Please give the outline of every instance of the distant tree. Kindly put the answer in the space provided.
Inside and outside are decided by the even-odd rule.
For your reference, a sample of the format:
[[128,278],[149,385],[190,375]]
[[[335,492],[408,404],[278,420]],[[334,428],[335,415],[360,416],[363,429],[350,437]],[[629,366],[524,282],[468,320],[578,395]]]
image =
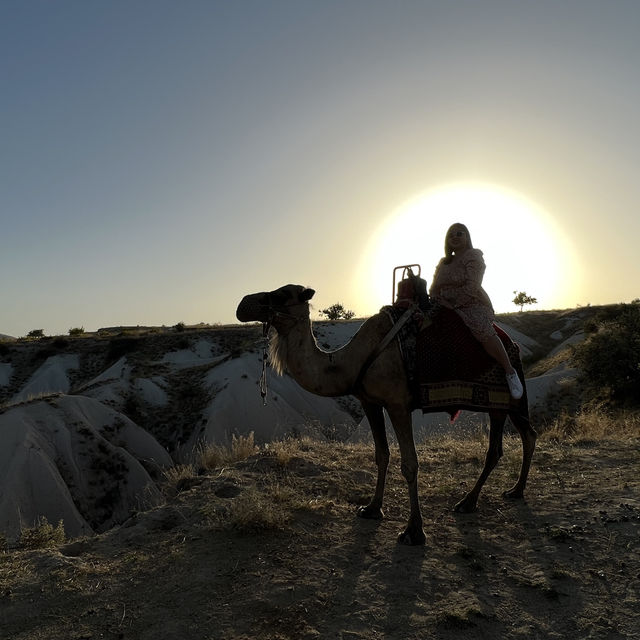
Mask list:
[[43,329],[35,329],[30,331],[27,335],[28,337],[32,338],[36,338],[38,339],[44,337],[44,333]]
[[520,291],[522,292],[512,291],[515,295],[514,300],[513,298],[513,303],[520,307],[521,313],[524,305],[536,304],[538,300],[534,297],[527,295],[526,292]]
[[325,309],[320,311],[321,314],[326,316],[330,320],[337,320],[341,319],[348,320],[354,317],[355,313],[353,311],[345,309],[341,303],[336,303]]
[[69,329],[68,334],[71,336],[77,336],[81,335],[85,333],[84,327],[75,327]]

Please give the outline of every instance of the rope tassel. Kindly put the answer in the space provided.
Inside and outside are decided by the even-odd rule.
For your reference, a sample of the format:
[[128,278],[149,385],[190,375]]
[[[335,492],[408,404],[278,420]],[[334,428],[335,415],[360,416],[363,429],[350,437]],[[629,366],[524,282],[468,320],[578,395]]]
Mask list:
[[267,358],[268,360],[267,352],[269,325],[268,323],[263,323],[263,335],[264,341],[263,346],[262,369],[261,378],[260,376],[259,385],[260,393],[262,398],[263,406],[267,405],[267,365]]

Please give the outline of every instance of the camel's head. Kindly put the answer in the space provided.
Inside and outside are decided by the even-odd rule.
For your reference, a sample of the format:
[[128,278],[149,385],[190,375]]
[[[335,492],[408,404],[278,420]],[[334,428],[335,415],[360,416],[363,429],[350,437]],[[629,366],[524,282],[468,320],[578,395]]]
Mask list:
[[308,302],[315,294],[315,290],[298,285],[289,284],[270,292],[265,292],[250,294],[244,297],[238,306],[236,313],[237,319],[242,322],[257,321],[270,324],[275,322],[279,319],[308,317],[309,313]]

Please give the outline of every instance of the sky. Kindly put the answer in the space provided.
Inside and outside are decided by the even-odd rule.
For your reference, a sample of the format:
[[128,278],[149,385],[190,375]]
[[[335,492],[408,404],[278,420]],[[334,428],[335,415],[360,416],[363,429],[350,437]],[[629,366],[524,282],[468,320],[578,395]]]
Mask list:
[[[640,296],[640,261],[637,256],[640,147],[637,113],[640,102],[640,4],[634,0],[447,1],[413,0],[170,0],[0,0],[0,333],[20,337],[37,328],[53,336],[79,326],[89,331],[108,326],[234,323],[237,303],[246,294],[295,283],[315,288],[314,315],[337,301],[360,316],[372,315],[392,298],[392,265],[418,262],[428,282],[441,255],[446,227],[457,217],[468,226],[487,263],[485,286],[498,311],[515,311],[512,292],[523,288],[538,299],[537,310],[632,301]],[[433,194],[464,196],[454,212],[442,210]],[[502,218],[492,215],[491,197],[481,205],[483,192],[507,200]],[[404,252],[404,237],[420,243]]]

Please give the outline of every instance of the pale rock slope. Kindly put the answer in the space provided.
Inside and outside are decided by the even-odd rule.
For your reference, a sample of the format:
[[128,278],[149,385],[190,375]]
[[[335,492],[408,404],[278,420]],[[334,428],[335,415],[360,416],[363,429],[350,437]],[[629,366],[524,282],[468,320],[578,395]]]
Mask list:
[[316,396],[304,390],[289,376],[277,376],[269,369],[267,373],[267,394],[264,403],[258,385],[262,371],[261,358],[254,353],[248,353],[211,369],[204,382],[213,399],[204,411],[204,423],[194,432],[190,445],[194,446],[199,441],[228,443],[234,435],[247,435],[252,431],[257,442],[261,443],[283,438],[292,434],[322,436],[323,430],[354,426],[354,420],[349,414],[341,410],[334,399]]
[[168,454],[151,435],[120,414],[92,399],[80,396],[60,395],[10,407],[0,415],[0,433],[3,445],[0,449],[0,529],[10,538],[18,538],[21,528],[33,526],[42,515],[52,523],[63,520],[67,535],[74,536],[105,530],[122,521],[134,510],[159,500],[159,493],[152,478],[163,468],[173,464]]
[[132,383],[132,366],[128,364],[126,356],[122,356],[113,364],[98,375],[90,380],[76,391],[103,403],[108,406],[119,408],[123,405],[124,399],[130,391]]
[[79,357],[75,354],[63,354],[49,357],[36,371],[31,377],[26,384],[12,399],[13,402],[20,402],[28,399],[31,397],[54,392],[59,392],[66,393],[70,390],[69,371],[78,369],[79,365]]

